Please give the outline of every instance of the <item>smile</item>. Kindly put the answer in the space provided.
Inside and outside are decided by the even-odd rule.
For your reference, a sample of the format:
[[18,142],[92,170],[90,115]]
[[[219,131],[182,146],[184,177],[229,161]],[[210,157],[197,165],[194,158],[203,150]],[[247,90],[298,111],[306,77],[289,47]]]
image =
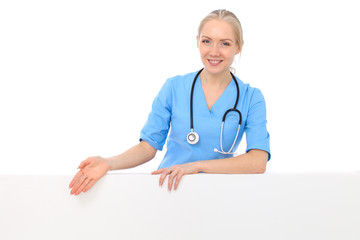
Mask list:
[[222,61],[223,60],[212,60],[208,59],[208,62],[213,66],[219,65]]

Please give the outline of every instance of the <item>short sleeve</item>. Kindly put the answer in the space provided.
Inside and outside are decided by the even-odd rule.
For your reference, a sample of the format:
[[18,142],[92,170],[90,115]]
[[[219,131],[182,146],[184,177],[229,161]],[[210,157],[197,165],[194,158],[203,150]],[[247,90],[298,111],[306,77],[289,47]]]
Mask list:
[[153,147],[158,150],[162,150],[166,140],[170,126],[170,122],[172,109],[172,90],[170,80],[167,80],[154,100],[152,105],[152,109],[144,126],[141,131],[140,137],[140,141],[144,140]]
[[266,127],[267,122],[266,115],[266,106],[264,97],[259,89],[255,89],[251,98],[250,103],[249,110],[245,127],[247,146],[246,153],[252,149],[257,149],[267,151],[269,155],[268,159],[269,161],[271,157],[270,148],[270,137]]

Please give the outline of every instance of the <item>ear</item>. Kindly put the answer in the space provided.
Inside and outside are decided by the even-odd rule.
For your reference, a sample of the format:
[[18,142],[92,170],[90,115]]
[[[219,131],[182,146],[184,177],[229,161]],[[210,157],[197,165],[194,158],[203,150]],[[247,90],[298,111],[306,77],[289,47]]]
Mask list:
[[198,35],[196,36],[197,48],[199,48],[199,36]]
[[240,45],[236,51],[235,55],[239,54],[241,52],[241,48]]
[[236,55],[240,53],[242,49],[242,46],[239,46],[237,50],[235,55]]

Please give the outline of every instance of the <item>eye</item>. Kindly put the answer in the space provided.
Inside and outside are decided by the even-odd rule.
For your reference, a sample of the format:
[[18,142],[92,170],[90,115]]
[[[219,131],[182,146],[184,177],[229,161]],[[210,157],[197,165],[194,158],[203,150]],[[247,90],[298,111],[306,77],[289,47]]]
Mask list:
[[211,41],[204,39],[206,40],[202,40],[202,43],[209,44],[210,42]]
[[225,46],[230,46],[230,43],[226,42],[223,42],[222,45]]

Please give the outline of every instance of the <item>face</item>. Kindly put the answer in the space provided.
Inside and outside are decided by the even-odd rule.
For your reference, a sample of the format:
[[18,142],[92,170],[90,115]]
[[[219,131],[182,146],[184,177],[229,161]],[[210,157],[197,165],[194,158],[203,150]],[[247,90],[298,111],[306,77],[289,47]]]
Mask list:
[[235,55],[239,53],[241,49],[236,43],[235,36],[231,25],[223,20],[213,19],[206,22],[203,27],[200,33],[200,36],[197,36],[197,45],[199,49],[200,53],[201,59],[207,72],[217,75],[228,71],[234,59]]

